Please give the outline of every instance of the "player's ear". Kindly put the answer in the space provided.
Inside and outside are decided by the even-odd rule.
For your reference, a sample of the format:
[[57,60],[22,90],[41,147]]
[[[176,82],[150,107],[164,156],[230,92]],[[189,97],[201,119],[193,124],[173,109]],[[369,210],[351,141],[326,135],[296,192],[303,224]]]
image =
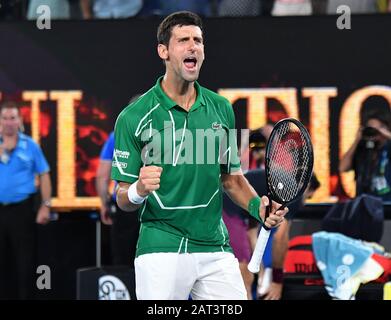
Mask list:
[[157,50],[158,52],[159,57],[164,60],[167,60],[168,58],[168,49],[166,45],[162,44],[158,44]]

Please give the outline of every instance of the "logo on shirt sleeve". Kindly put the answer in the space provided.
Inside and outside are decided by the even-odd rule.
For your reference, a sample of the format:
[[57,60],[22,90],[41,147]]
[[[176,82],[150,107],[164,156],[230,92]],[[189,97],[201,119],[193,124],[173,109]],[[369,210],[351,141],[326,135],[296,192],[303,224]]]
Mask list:
[[115,152],[115,156],[118,160],[118,158],[127,159],[129,158],[129,154],[131,154],[127,151],[123,151],[118,149],[115,149],[114,154]]
[[113,160],[112,163],[112,167],[123,168],[123,169],[127,168],[127,163]]

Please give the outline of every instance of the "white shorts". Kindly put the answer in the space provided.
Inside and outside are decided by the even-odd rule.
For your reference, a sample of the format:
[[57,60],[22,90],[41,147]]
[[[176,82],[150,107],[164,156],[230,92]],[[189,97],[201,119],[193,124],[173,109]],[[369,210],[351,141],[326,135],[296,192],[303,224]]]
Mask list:
[[240,271],[238,261],[232,253],[222,252],[217,252],[213,253],[154,253],[141,255],[135,259],[136,289],[137,300],[187,300],[191,294],[192,300],[247,300],[247,295],[243,280]]

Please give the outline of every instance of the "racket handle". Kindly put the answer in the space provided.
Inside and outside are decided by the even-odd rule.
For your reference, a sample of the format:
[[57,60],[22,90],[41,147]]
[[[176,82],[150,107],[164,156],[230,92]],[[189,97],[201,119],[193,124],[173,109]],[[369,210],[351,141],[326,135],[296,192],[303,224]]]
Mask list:
[[260,269],[260,263],[261,265],[263,255],[269,238],[270,232],[270,230],[266,230],[264,226],[262,226],[260,233],[258,237],[256,245],[252,256],[250,261],[248,265],[248,270],[253,273],[258,273]]

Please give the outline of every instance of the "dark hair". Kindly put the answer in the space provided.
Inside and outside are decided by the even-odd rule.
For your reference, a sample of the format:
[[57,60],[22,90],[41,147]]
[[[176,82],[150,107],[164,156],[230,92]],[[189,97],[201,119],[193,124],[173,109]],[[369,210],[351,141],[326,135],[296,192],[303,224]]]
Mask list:
[[369,120],[374,119],[378,120],[380,122],[386,126],[390,131],[391,127],[391,122],[390,115],[388,114],[382,113],[376,112],[378,111],[374,111],[372,112],[368,112],[365,117],[365,118],[362,119],[362,125],[366,126]]
[[251,150],[255,150],[264,149],[266,146],[266,139],[264,135],[262,134],[261,129],[261,127],[250,132],[249,139],[249,146]]
[[162,44],[168,46],[170,38],[171,38],[172,30],[175,26],[187,26],[191,25],[198,26],[201,30],[203,32],[202,20],[198,15],[192,12],[186,11],[178,11],[180,12],[175,12],[166,17],[160,24],[157,31],[157,38],[158,44]]
[[367,122],[371,119],[375,119],[387,126],[387,128],[391,130],[391,115],[390,106],[387,100],[380,96],[371,96],[364,101],[363,106],[360,112],[360,121],[362,126],[366,126]]
[[19,104],[14,101],[2,101],[4,102],[0,102],[0,112],[4,109],[17,109],[18,113],[18,115],[20,115]]

